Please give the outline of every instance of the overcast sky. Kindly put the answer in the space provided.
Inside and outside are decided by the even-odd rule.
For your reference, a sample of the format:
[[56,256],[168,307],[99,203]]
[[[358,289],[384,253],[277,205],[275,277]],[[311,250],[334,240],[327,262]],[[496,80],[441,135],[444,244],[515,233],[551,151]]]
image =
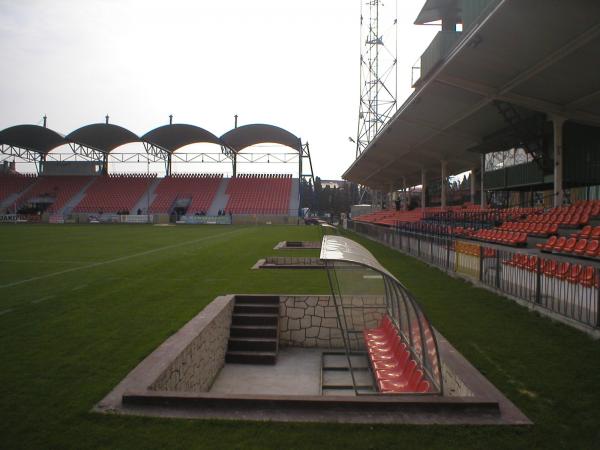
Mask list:
[[[0,88],[0,128],[26,123],[42,124],[41,117],[47,113],[49,127],[65,134],[83,125],[103,121],[108,112],[113,123],[126,127],[139,135],[168,122],[168,115],[173,113],[175,122],[196,124],[219,136],[233,127],[233,114],[239,114],[239,124],[266,123],[282,127],[309,142],[316,176],[337,180],[354,159],[356,147],[347,139],[356,135],[359,97],[360,0],[194,0],[145,1],[134,0],[0,0],[0,53],[3,59]],[[430,42],[438,27],[412,25],[423,0],[398,0],[398,95],[400,104],[410,93],[411,67]],[[379,28],[390,29],[392,17],[384,17]],[[391,0],[384,7],[389,11],[395,7]],[[291,174],[293,167],[282,171]]]

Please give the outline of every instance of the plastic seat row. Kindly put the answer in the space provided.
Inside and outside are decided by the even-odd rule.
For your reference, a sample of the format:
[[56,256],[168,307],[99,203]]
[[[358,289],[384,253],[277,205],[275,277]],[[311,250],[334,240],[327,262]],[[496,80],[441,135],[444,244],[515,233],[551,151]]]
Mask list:
[[590,225],[586,225],[578,232],[571,234],[571,237],[590,239],[600,239],[600,226],[593,227]]
[[425,393],[430,391],[430,383],[425,378],[424,373],[418,366],[415,360],[411,358],[410,351],[400,337],[389,316],[385,315],[382,319],[380,326],[373,329],[364,329],[363,334],[368,354],[379,391],[383,393]]
[[558,232],[558,223],[527,222],[504,222],[500,227],[500,229],[510,231],[524,232],[529,235],[544,236],[555,234]]
[[506,245],[515,246],[522,246],[526,244],[527,240],[527,234],[523,232],[516,232],[497,229],[481,229],[469,236],[474,239]]
[[151,182],[156,178],[156,174],[150,176],[139,174],[129,174],[125,175],[121,175],[99,176],[87,190],[84,197],[75,208],[74,211],[86,213],[97,212],[101,211],[105,213],[121,211],[131,211],[137,202],[141,200],[143,195],[147,192]]
[[543,252],[561,253],[579,257],[588,257],[593,258],[600,257],[600,239],[588,239],[584,238],[578,239],[576,237],[552,236],[544,243],[535,245]]
[[580,284],[586,287],[594,286],[599,288],[599,277],[597,269],[592,266],[586,266],[542,258],[540,258],[536,255],[531,255],[516,253],[509,259],[503,261],[503,264],[536,273],[540,272],[544,275],[548,277],[566,281],[572,284]]
[[230,179],[226,192],[229,196],[225,211],[237,214],[258,214],[262,213],[271,214],[287,214],[289,210],[292,182],[291,176],[285,175],[241,175],[234,178]]
[[169,213],[178,199],[190,199],[190,203],[187,210],[189,214],[193,214],[201,212],[207,212],[213,201],[222,179],[222,175],[199,175],[186,174],[182,175],[175,175],[163,178],[154,191],[156,195],[150,207],[150,213]]

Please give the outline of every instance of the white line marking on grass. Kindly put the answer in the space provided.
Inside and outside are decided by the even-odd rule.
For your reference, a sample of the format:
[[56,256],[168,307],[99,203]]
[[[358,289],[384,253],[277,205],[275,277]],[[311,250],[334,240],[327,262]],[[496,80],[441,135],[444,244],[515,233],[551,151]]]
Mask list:
[[1,311],[0,312],[0,316],[4,315],[5,314],[9,313],[13,311],[13,309],[9,309]]
[[43,297],[39,299],[34,300],[30,303],[34,304],[37,304],[47,300],[51,299],[55,297],[54,295],[50,295],[50,296]]
[[85,261],[77,260],[79,261],[71,260],[52,260],[30,259],[0,259],[0,262],[19,263],[29,263],[52,264],[87,264],[93,261]]
[[82,284],[84,285],[79,285],[73,288],[72,287],[72,291],[74,291],[82,289],[86,287],[88,285],[86,284]]
[[243,228],[233,231],[207,236],[194,240],[177,243],[149,250],[104,261],[97,262],[63,270],[44,275],[16,281],[4,285],[0,285],[0,289],[12,287],[31,282],[66,274],[73,272],[97,267],[123,261],[141,256],[145,256],[151,254],[170,249],[189,245],[233,234],[239,233],[239,232],[248,230],[251,228]]

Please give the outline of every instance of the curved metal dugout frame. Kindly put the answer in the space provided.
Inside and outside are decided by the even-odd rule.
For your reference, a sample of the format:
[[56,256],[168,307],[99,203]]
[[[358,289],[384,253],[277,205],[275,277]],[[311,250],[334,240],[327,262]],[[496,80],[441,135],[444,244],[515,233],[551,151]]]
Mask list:
[[323,235],[320,258],[324,261],[327,271],[331,290],[337,306],[337,318],[340,328],[347,331],[342,336],[356,393],[360,393],[356,387],[356,382],[349,355],[353,352],[342,296],[342,289],[338,269],[351,270],[352,266],[370,269],[381,275],[383,279],[384,301],[386,312],[392,320],[413,356],[422,368],[432,384],[434,394],[443,394],[443,377],[437,340],[433,329],[428,318],[410,291],[392,274],[365,248],[351,239],[335,235]]

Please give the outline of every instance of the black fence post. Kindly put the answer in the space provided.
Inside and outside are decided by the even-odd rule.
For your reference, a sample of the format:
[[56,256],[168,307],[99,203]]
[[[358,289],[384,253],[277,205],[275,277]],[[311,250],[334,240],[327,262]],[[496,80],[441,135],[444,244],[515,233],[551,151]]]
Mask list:
[[597,291],[596,308],[596,327],[600,327],[600,286],[597,286],[597,283],[600,283],[600,269],[596,269],[594,284],[592,285],[596,286]]
[[450,249],[451,241],[448,235],[446,237],[446,249],[447,247],[446,256],[446,269],[448,272],[450,265]]
[[501,268],[500,259],[500,251],[501,250],[497,249],[495,250],[496,256],[496,277],[495,284],[497,289],[500,289],[500,272]]
[[479,244],[479,281],[482,282],[484,277],[483,275],[484,271],[484,266],[485,250],[483,246]]
[[432,235],[430,238],[430,258],[433,263],[434,260],[433,249],[434,239]]
[[541,304],[541,273],[542,263],[541,265],[542,258],[538,258],[536,264],[536,285],[535,300],[537,304]]

